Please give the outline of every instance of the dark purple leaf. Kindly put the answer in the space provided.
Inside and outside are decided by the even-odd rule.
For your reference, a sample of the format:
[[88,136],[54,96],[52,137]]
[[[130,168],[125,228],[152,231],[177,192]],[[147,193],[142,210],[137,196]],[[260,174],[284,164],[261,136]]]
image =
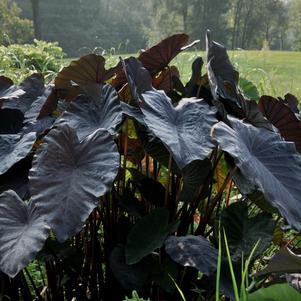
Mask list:
[[69,108],[62,115],[57,121],[56,124],[66,124],[75,129],[80,140],[97,130],[101,128],[109,131],[113,135],[117,133],[122,122],[122,111],[117,93],[113,87],[109,85],[107,85],[102,88],[101,94],[101,98],[97,99],[84,95],[79,96],[71,103]]
[[0,194],[0,270],[12,277],[16,276],[18,272],[22,269],[31,261],[32,261],[43,246],[49,234],[49,228],[46,224],[44,218],[38,214],[33,202],[30,202],[28,205],[20,199],[14,191],[10,190]]
[[165,249],[169,256],[176,262],[183,266],[192,267],[196,268],[201,272],[208,276],[212,275],[216,271],[218,255],[217,249],[214,248],[204,237],[200,236],[187,235],[180,237],[170,236],[165,242]]
[[272,206],[276,207],[282,215],[292,227],[300,231],[301,229],[301,157],[297,152],[294,143],[284,141],[277,133],[261,128],[256,128],[237,119],[231,118],[232,129],[222,121],[213,127],[213,134],[222,149],[230,154],[235,160],[238,167],[244,176],[260,190],[265,196]]
[[33,131],[33,133],[28,133],[23,136],[17,135],[0,135],[0,159],[1,163],[0,168],[0,175],[4,174],[8,170],[15,164],[27,156],[31,150],[34,143],[36,139],[36,135]]
[[144,120],[147,125],[154,133],[166,146],[172,154],[175,161],[179,167],[181,169],[194,160],[203,160],[209,155],[214,146],[210,136],[210,132],[211,128],[217,121],[215,117],[216,111],[208,106],[205,101],[197,99],[182,99],[177,107],[173,107],[171,101],[163,91],[148,91],[142,95],[143,101],[140,106]]
[[106,193],[110,188],[117,174],[119,166],[119,154],[117,148],[110,134],[104,130],[99,130],[88,136],[80,142],[76,134],[75,130],[66,125],[62,125],[49,132],[45,139],[45,142],[35,155],[33,162],[33,166],[30,172],[30,188],[35,204],[41,213],[46,216],[46,220],[54,231],[57,237],[60,242],[64,241],[70,236],[78,232],[82,227],[90,213],[98,205],[98,198]]

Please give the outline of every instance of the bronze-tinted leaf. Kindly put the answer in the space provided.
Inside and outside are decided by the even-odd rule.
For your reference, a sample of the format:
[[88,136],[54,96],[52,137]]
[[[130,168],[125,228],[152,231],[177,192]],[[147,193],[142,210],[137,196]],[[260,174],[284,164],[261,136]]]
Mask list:
[[59,73],[55,79],[55,87],[58,91],[61,97],[67,100],[72,100],[75,96],[79,94],[81,90],[88,94],[90,96],[99,96],[100,90],[100,85],[110,78],[114,75],[115,70],[114,68],[107,70],[105,68],[105,60],[102,56],[94,54],[89,54],[78,59],[80,60],[72,61],[69,66],[62,69]]
[[270,96],[262,96],[259,103],[259,109],[268,120],[278,129],[280,133],[286,140],[295,142],[296,147],[300,153],[301,149],[301,122],[295,115],[291,109],[280,101]]
[[154,46],[141,53],[138,58],[142,63],[145,68],[153,75],[164,69],[168,65],[172,59],[182,51],[182,47],[186,45],[188,41],[189,37],[187,34],[181,33],[183,34],[176,34],[169,37],[163,40]]
[[158,90],[163,90],[167,93],[171,91],[172,90],[174,85],[173,82],[173,77],[175,77],[179,78],[180,76],[178,68],[174,66],[172,66],[163,70],[159,75],[154,77],[152,81],[152,86]]

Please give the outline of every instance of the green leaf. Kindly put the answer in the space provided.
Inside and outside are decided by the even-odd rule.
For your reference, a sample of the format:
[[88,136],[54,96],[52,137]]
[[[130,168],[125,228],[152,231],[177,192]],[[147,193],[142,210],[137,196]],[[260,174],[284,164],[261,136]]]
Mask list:
[[260,240],[258,247],[255,252],[254,257],[255,257],[262,253],[270,244],[272,240],[275,222],[269,214],[265,213],[261,213],[253,217],[248,217],[248,209],[246,203],[241,202],[237,202],[224,209],[221,214],[221,228],[224,228],[226,233],[232,260],[239,260],[243,252],[245,257],[249,255],[257,241]]
[[125,250],[126,260],[126,264],[133,264],[139,262],[142,258],[146,256],[152,252],[156,249],[161,247],[169,233],[174,232],[178,226],[178,222],[168,224],[169,218],[169,212],[164,208],[159,208],[154,210],[149,214],[138,221],[133,227],[128,236]]
[[258,101],[260,97],[259,92],[257,88],[254,84],[254,83],[244,78],[240,78],[239,81],[239,86],[241,90],[242,90],[244,95],[251,99]]
[[282,283],[284,284],[278,284],[272,285],[266,288],[262,288],[249,295],[248,301],[286,301],[284,300],[290,301],[288,300],[300,301],[301,299],[301,294],[296,290],[286,283]]

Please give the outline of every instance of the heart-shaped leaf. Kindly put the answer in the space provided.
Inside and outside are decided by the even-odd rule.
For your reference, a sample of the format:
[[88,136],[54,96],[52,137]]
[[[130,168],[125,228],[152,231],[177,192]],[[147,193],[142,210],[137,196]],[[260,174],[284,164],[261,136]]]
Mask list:
[[24,268],[29,262],[33,260],[38,251],[42,248],[49,234],[49,228],[46,224],[43,217],[38,214],[33,202],[30,202],[28,205],[22,201],[14,191],[10,190],[0,194],[0,270],[12,277],[16,276],[20,270]]
[[220,225],[221,229],[225,229],[230,252],[232,255],[232,261],[240,261],[243,253],[244,259],[249,256],[258,240],[260,241],[255,251],[254,256],[255,257],[262,253],[270,244],[273,238],[273,234],[276,223],[270,214],[264,213],[260,213],[253,217],[248,218],[248,208],[246,203],[240,202],[232,204],[221,212],[220,221]]
[[210,132],[211,128],[217,121],[215,117],[216,111],[208,106],[205,101],[197,99],[185,99],[181,100],[177,107],[173,107],[171,101],[163,91],[152,90],[142,94],[143,100],[140,107],[143,113],[143,117],[146,124],[154,133],[166,146],[170,151],[179,168],[182,169],[191,162],[195,160],[204,160],[215,146],[210,137]]
[[117,174],[119,166],[119,154],[116,146],[109,133],[104,130],[99,130],[84,139],[80,142],[74,129],[65,124],[54,129],[45,137],[45,142],[35,155],[33,162],[33,166],[30,172],[30,189],[35,203],[41,214],[45,215],[47,221],[56,234],[59,241],[64,241],[70,236],[78,232],[93,209],[97,206],[98,202],[97,198],[105,194],[110,188]]
[[55,87],[58,91],[61,97],[67,100],[71,100],[79,94],[81,90],[90,96],[97,98],[99,98],[100,94],[100,85],[110,78],[114,75],[115,70],[114,68],[107,70],[105,68],[105,60],[102,56],[94,54],[90,54],[80,58],[79,60],[72,61],[69,66],[62,69],[59,73],[55,79]]
[[214,126],[213,133],[222,149],[230,154],[236,161],[236,163],[243,175],[261,191],[262,191],[268,201],[279,210],[283,217],[285,217],[290,225],[299,231],[301,230],[301,157],[296,151],[294,143],[283,141],[279,134],[262,128],[256,128],[237,119],[231,117],[231,124],[233,129],[221,122]]
[[180,34],[176,34],[169,37],[163,40],[154,46],[141,53],[138,58],[142,63],[145,68],[151,72],[151,74],[155,74],[164,69],[170,62],[175,56],[181,52],[183,47],[187,44],[189,37],[187,34],[182,33]]
[[173,260],[183,266],[193,267],[197,269],[201,272],[208,276],[212,274],[216,271],[218,254],[217,249],[214,248],[204,237],[200,236],[186,235],[187,236],[178,237],[170,236],[165,242],[165,250]]
[[69,107],[56,122],[58,124],[62,124],[66,123],[75,129],[80,140],[97,130],[101,128],[108,130],[113,135],[117,133],[120,125],[122,122],[122,111],[117,93],[113,87],[109,85],[105,85],[102,89],[100,99],[96,99],[85,95],[80,95],[71,103]]
[[36,139],[36,135],[33,131],[33,133],[28,133],[23,136],[17,135],[0,135],[0,159],[1,163],[0,168],[0,175],[4,173],[9,169],[16,163],[27,156],[31,150],[34,143]]
[[168,224],[169,218],[169,213],[167,209],[163,208],[159,208],[154,210],[148,215],[139,220],[133,227],[128,235],[125,249],[126,263],[129,264],[134,264],[140,261],[144,257],[148,255],[156,249],[162,246],[166,238],[170,233],[175,231],[178,226],[178,222],[174,223]]
[[301,122],[295,115],[291,109],[286,105],[280,101],[272,97],[268,96],[262,96],[259,102],[259,108],[263,114],[279,131],[280,133],[286,140],[295,142],[297,150],[301,153]]

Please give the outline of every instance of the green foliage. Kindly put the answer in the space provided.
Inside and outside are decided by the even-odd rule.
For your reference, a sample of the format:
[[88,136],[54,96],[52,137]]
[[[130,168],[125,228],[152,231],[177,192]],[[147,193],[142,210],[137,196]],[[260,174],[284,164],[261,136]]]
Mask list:
[[130,297],[125,297],[127,298],[123,301],[151,301],[148,299],[146,300],[139,297],[138,293],[135,291],[132,292],[132,297],[128,298]]
[[7,45],[12,43],[16,43],[20,44],[28,42],[33,39],[33,25],[31,20],[21,18],[21,10],[16,3],[11,0],[1,0],[0,5],[0,45]]
[[27,76],[35,72],[41,72],[47,77],[53,76],[55,72],[58,72],[61,67],[63,59],[65,55],[57,43],[52,43],[38,40],[34,40],[34,44],[28,44],[22,45],[14,44],[6,46],[0,46],[0,75],[5,75],[11,77],[15,81],[19,82]]

